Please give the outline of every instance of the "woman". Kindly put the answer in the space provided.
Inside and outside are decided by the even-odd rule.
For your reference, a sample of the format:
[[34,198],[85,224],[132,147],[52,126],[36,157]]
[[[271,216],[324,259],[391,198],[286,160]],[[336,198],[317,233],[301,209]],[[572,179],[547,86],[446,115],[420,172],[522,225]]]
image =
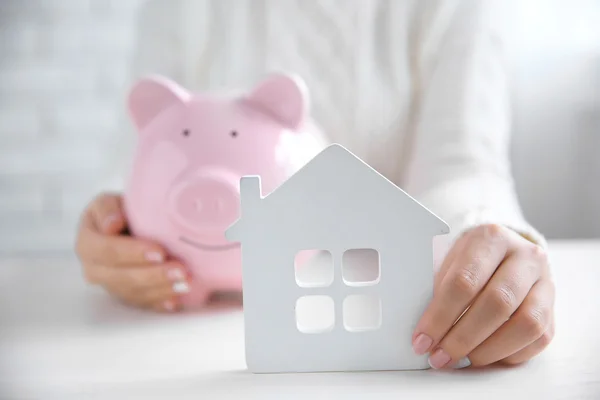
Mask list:
[[[507,77],[503,63],[502,27],[493,17],[500,14],[502,2],[466,1],[331,0],[327,1],[289,0],[182,0],[147,4],[141,22],[134,78],[146,73],[163,73],[191,89],[200,90],[244,86],[271,70],[292,70],[305,79],[311,92],[313,117],[331,140],[344,145],[449,223],[453,232],[451,246],[436,273],[434,297],[414,330],[413,347],[417,354],[430,354],[430,364],[435,368],[456,366],[466,358],[473,365],[485,365],[500,361],[511,364],[524,362],[541,352],[549,344],[554,332],[554,289],[546,256],[544,238],[523,218],[514,190],[509,161],[510,122]],[[104,193],[95,198],[83,214],[77,249],[88,281],[105,287],[110,293],[132,305],[170,311],[179,309],[177,293],[186,288],[185,266],[166,260],[168,255],[156,244],[128,237],[119,195]],[[125,160],[132,146],[120,144]]]

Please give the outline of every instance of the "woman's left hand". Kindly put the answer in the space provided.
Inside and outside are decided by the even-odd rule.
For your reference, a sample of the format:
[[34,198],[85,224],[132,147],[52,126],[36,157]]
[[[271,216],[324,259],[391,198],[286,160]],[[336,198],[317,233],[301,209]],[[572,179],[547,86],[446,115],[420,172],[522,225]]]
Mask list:
[[555,288],[551,279],[548,260],[544,250],[508,228],[496,225],[483,225],[469,231],[458,240],[449,252],[435,278],[433,298],[418,323],[412,338],[414,351],[418,354],[430,353],[429,362],[433,368],[454,367],[467,356],[472,366],[481,366],[498,362],[513,364],[525,362],[543,351],[554,337],[554,306]]

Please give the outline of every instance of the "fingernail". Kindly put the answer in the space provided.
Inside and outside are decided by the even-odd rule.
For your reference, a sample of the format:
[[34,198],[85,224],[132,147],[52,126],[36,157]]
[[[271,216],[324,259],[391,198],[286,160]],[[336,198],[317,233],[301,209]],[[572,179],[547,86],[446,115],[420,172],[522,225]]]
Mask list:
[[175,311],[175,304],[172,300],[168,300],[163,303],[163,306],[165,310],[170,312]]
[[178,268],[172,268],[167,271],[167,276],[170,280],[175,281],[184,281],[186,277],[184,271]]
[[452,368],[455,369],[460,369],[468,367],[471,365],[470,359],[468,357],[464,357],[455,364]]
[[188,293],[190,290],[189,285],[185,282],[181,281],[173,284],[173,291],[176,293]]
[[151,262],[159,263],[164,261],[164,259],[163,255],[159,252],[149,252],[147,253],[146,254],[146,259]]
[[443,349],[438,349],[430,356],[428,362],[431,367],[435,369],[439,369],[443,367],[450,362],[451,358]]
[[121,218],[120,214],[114,214],[105,218],[103,222],[103,226],[106,228],[110,227],[110,225],[117,221]]
[[413,348],[416,354],[420,355],[425,354],[425,353],[429,348],[432,345],[433,341],[428,335],[421,333],[415,339],[413,343]]

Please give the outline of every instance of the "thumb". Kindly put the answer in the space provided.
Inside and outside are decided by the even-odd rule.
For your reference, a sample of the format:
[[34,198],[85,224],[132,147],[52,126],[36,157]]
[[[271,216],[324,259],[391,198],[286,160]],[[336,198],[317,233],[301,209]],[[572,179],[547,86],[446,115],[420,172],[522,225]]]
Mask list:
[[91,209],[92,218],[99,232],[104,234],[113,235],[119,234],[125,229],[127,224],[122,205],[122,199],[121,195],[106,193],[100,195],[92,202]]

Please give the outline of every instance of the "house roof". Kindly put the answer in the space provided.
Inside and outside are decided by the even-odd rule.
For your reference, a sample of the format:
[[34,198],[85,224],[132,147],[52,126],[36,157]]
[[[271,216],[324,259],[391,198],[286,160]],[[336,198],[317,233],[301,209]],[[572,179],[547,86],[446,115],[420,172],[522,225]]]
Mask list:
[[[382,198],[378,199],[382,207],[392,204],[411,208],[411,212],[422,214],[423,222],[433,226],[433,234],[444,234],[449,232],[449,227],[445,222],[392,182],[340,144],[335,143],[329,145],[271,193],[260,200],[261,207],[275,207],[280,196],[294,198],[293,193],[298,190],[297,185],[303,185],[304,189],[314,192],[328,190],[333,182],[340,182],[340,188],[350,187],[356,192],[358,184],[376,190],[380,196],[392,197],[391,203]],[[241,216],[227,231],[226,235],[230,238],[232,232],[240,223],[244,217],[243,212]],[[256,185],[260,185],[260,177],[253,177]]]

